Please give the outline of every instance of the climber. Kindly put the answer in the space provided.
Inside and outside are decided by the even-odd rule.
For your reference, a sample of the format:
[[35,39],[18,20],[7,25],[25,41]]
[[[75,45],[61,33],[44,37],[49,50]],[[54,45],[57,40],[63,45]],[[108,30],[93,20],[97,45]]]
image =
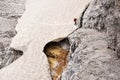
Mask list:
[[77,18],[74,18],[74,25],[77,25]]

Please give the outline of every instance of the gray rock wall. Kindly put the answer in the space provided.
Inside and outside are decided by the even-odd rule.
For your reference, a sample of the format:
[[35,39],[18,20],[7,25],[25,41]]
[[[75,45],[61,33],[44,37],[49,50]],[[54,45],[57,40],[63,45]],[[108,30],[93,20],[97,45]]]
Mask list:
[[13,37],[14,37],[16,33],[15,29],[16,23],[17,25],[17,20],[21,17],[25,9],[25,0],[0,0],[0,69],[8,65],[18,58],[22,55],[22,52],[20,51],[16,51],[13,49],[9,48],[9,46]]
[[84,13],[80,22],[78,25],[82,25],[81,28],[79,28],[70,35],[68,36],[71,43],[71,47],[69,56],[68,57],[68,62],[69,60],[67,67],[63,73],[61,79],[62,80],[120,80],[120,67],[119,69],[120,63],[119,54],[120,50],[119,45],[120,40],[119,33],[120,35],[119,26],[120,22],[119,19],[120,19],[118,15],[120,14],[119,9],[120,9],[119,4],[120,6],[119,0],[93,0],[89,5],[85,12]]
[[[73,33],[73,34],[69,36],[70,41],[75,42],[70,46],[75,49],[71,54],[70,52],[69,59],[68,57],[69,62],[66,69],[65,70],[62,75],[62,79],[60,80],[119,80],[120,78],[120,70],[119,65],[120,67],[120,61],[115,54],[115,51],[108,49],[107,37],[106,35],[102,33],[97,31],[98,30],[88,29],[78,29],[78,30]],[[78,37],[80,39],[74,39]],[[73,45],[76,45],[76,47],[73,47]],[[77,37],[75,36],[76,34],[77,36]]]
[[24,5],[25,7],[24,3],[25,5],[25,0],[0,0],[0,17],[11,18],[19,18],[23,13],[25,9]]
[[14,28],[15,28],[15,27],[17,23],[17,19],[21,17],[25,9],[25,0],[1,0],[0,3],[0,30],[4,31],[8,31]]
[[120,25],[119,27],[120,21],[120,15],[119,17],[120,11],[120,1],[118,0],[101,0],[103,1],[97,0],[93,0],[95,1],[91,2],[83,17],[82,24],[81,28],[82,27],[85,28],[89,28],[99,30],[97,31],[105,32],[107,34],[108,40],[108,46],[109,48],[117,51],[118,54],[120,52],[119,48],[120,50],[120,36],[119,38],[120,34],[119,36],[120,32]]

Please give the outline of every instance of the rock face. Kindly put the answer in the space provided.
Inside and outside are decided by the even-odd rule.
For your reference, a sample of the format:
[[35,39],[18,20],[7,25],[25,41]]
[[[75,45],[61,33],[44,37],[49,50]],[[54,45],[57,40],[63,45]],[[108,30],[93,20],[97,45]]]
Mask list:
[[91,3],[85,13],[83,17],[82,24],[82,26],[80,27],[86,28],[90,28],[95,29],[99,31],[107,33],[108,39],[108,47],[112,49],[117,51],[117,52],[119,56],[120,49],[119,51],[120,47],[119,43],[120,37],[119,39],[120,33],[119,25],[120,23],[120,15],[119,17],[120,11],[120,1],[118,0],[105,0],[101,1],[97,0],[95,0],[92,2]]
[[0,3],[0,30],[4,31],[8,31],[15,28],[17,21],[18,17],[19,19],[23,13],[25,9],[24,4],[25,6],[25,0],[1,0]]
[[1,0],[0,3],[0,17],[8,18],[12,19],[11,18],[15,19],[13,18],[17,18],[21,17],[21,16],[23,13],[25,9],[24,5],[25,7],[24,3],[25,5],[25,0]]
[[[62,75],[62,79],[61,80],[93,80],[118,80],[120,79],[119,75],[120,73],[119,68],[120,64],[120,61],[115,54],[115,51],[108,49],[107,35],[106,37],[106,35],[102,33],[97,31],[98,30],[88,29],[78,29],[78,30],[73,33],[73,34],[69,36],[69,38],[72,44],[71,46],[72,53],[70,53],[69,60],[69,62],[66,69],[63,73]],[[73,45],[77,46],[75,47],[73,47]],[[73,49],[75,49],[76,50],[72,50],[72,47]]]
[[24,11],[25,7],[24,8],[25,0],[1,0],[0,3],[0,69],[10,64],[22,55],[22,52],[20,51],[15,50],[10,48],[9,47],[10,44],[12,39],[15,35],[16,34],[15,27],[17,23],[17,19],[21,17]]
[[87,4],[88,4],[90,0],[79,1],[71,0],[59,0],[61,1],[53,0],[54,1],[48,0],[27,0],[26,3],[26,10],[23,16],[18,21],[18,23],[16,27],[17,33],[18,34],[14,37],[10,46],[15,49],[23,51],[23,56],[14,62],[10,65],[4,68],[0,71],[0,80],[51,80],[51,76],[50,75],[48,61],[43,51],[44,46],[49,42],[57,38],[64,37],[65,37],[75,29],[74,27],[74,23],[73,19],[77,17],[79,17],[83,10],[86,5]]
[[14,61],[23,55],[23,52],[18,50],[15,50],[11,48],[8,47],[3,50],[5,51],[0,52],[0,69],[2,69],[2,68],[7,66],[14,62]]
[[102,1],[96,0],[92,2],[86,11],[83,17],[83,22],[82,20],[83,24],[82,22],[82,27],[86,28],[90,28],[97,29],[99,31],[101,31],[107,33],[109,39],[108,40],[108,47],[112,49],[116,49],[117,45],[116,46],[117,41],[116,43],[117,39],[117,34],[119,29],[117,28],[119,24],[115,22],[117,20],[114,20],[118,18],[115,17],[116,12],[117,13],[116,11],[115,0],[104,0]]
[[[66,69],[63,73],[62,76],[62,80],[103,80],[119,80],[120,78],[120,70],[119,65],[120,67],[119,51],[120,51],[119,44],[119,26],[120,22],[119,21],[120,17],[119,16],[120,12],[119,4],[120,6],[119,0],[96,0],[92,1],[84,13],[81,20],[82,20],[80,24],[79,24],[81,28],[79,28],[75,31],[69,36],[69,39],[71,43],[70,55],[68,57],[68,61],[69,61],[68,65]],[[117,54],[119,55],[116,55]]]
[[11,42],[11,40],[15,35],[16,34],[14,30],[13,31],[11,30],[9,31],[7,31],[3,32],[5,31],[0,31],[0,69],[10,64],[22,55],[22,52],[21,51],[17,51],[13,49],[9,48],[9,46]]

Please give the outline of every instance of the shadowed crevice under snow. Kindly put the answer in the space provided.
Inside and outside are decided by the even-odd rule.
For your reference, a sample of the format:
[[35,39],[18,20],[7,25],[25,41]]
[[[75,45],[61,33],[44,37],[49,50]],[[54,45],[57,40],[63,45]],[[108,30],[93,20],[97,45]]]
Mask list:
[[49,42],[45,45],[44,50],[43,50],[46,55],[47,56],[50,68],[52,80],[57,80],[61,78],[61,75],[65,68],[66,68],[67,62],[67,58],[69,51],[70,45],[69,41],[67,37],[61,37],[63,38],[58,38],[54,40]]

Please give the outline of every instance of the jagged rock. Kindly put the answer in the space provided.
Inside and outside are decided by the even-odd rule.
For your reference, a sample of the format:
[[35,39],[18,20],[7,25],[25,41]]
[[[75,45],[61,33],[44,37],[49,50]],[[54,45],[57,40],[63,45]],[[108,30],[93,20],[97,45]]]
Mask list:
[[119,17],[120,11],[120,1],[118,0],[101,0],[103,1],[97,0],[95,0],[90,3],[92,4],[90,4],[82,17],[83,17],[81,23],[82,21],[82,26],[80,27],[86,28],[90,28],[95,29],[99,31],[104,32],[107,34],[108,38],[107,41],[108,39],[107,43],[108,41],[108,47],[111,49],[116,50],[116,51],[119,55],[120,49],[120,44],[119,46],[120,38],[119,36],[120,32],[119,26],[120,24],[120,15]]
[[17,23],[17,19],[21,17],[25,9],[25,0],[1,0],[0,3],[0,30],[4,31],[8,31],[13,28],[15,28],[15,27]]
[[[69,60],[67,61],[69,61],[68,65],[66,69],[63,73],[62,75],[62,79],[61,80],[93,80],[119,80],[120,78],[120,71],[119,67],[120,65],[120,61],[115,54],[115,51],[108,49],[107,36],[104,34],[93,29],[78,29],[78,30],[73,33],[73,34],[69,36],[70,41],[75,42],[71,39],[73,39],[74,35],[77,35],[77,37],[81,38],[76,41],[78,41],[81,43],[75,43],[79,46],[76,47],[74,52],[70,53]],[[72,45],[71,46],[72,48]]]
[[11,40],[15,35],[16,34],[14,29],[9,31],[3,32],[5,31],[0,31],[0,69],[10,64],[21,56],[22,56],[22,52],[9,48],[9,46],[11,42]]
[[1,65],[0,63],[0,69],[10,64],[17,59],[23,55],[23,52],[21,51],[15,50],[11,48],[7,47],[9,48],[5,48],[4,52],[0,55],[0,59],[2,59],[1,63],[0,61]]
[[22,15],[25,9],[24,4],[25,4],[25,0],[1,0],[0,3],[0,17],[9,18],[17,19],[18,18]]
[[116,30],[117,32],[116,28],[118,28],[114,25],[116,25],[115,22],[115,18],[114,14],[116,13],[115,10],[115,0],[104,0],[100,1],[98,0],[94,0],[89,6],[85,13],[83,17],[82,23],[82,27],[85,28],[91,28],[95,29],[99,31],[106,32],[108,36],[108,44],[109,42],[108,47],[112,48],[110,49],[115,49],[116,45]]
[[[120,1],[118,0],[95,0],[93,1],[92,1],[85,11],[81,19],[80,17],[80,20],[82,20],[80,24],[82,28],[80,28],[75,31],[69,36],[69,41],[70,39],[71,43],[70,55],[68,57],[68,61],[69,61],[68,65],[66,69],[63,73],[62,76],[62,80],[119,80],[120,78],[120,67],[119,69],[120,63],[120,59],[119,59],[117,54],[119,54],[120,50],[119,44],[120,40],[119,25],[120,23],[119,18],[120,10],[119,4],[120,6]],[[76,38],[80,38],[78,39],[76,41]],[[73,47],[71,46],[75,45],[75,47]],[[74,44],[72,44],[73,43],[74,41]]]
[[114,26],[113,21],[114,23],[113,19],[114,21],[114,11],[115,7],[114,9],[115,4],[115,0],[101,0],[103,1],[97,0],[93,0],[88,7],[84,14],[82,22],[82,27],[87,28],[92,28],[96,29],[100,31],[106,31],[109,26]]
[[25,8],[24,6],[25,2],[25,0],[0,0],[0,69],[10,64],[14,61],[21,56],[22,56],[22,52],[9,48],[9,46],[13,37],[16,35],[15,27],[17,23],[17,19],[22,16],[23,13]]
[[0,42],[4,47],[5,48],[9,46],[13,37],[14,37],[16,33],[15,30],[9,30],[11,31],[7,31],[3,32],[5,31],[0,31]]
[[6,31],[11,31],[9,30],[14,29],[17,23],[17,20],[15,19],[9,19],[1,17],[0,18],[0,30],[5,32]]

